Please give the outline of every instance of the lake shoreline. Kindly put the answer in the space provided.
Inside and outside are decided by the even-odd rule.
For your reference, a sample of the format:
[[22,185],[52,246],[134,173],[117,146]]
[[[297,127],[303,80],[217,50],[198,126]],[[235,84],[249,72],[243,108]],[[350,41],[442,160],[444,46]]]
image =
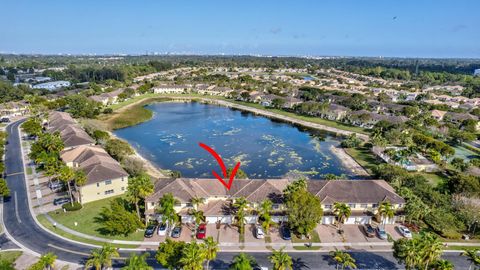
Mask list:
[[[335,174],[340,175],[345,174],[350,176],[347,177],[352,179],[361,178],[367,176],[364,171],[362,172],[351,166],[342,162],[341,157],[329,150],[329,153],[326,155],[334,156],[336,161],[333,163],[327,162],[331,164],[327,166],[332,169],[325,169],[328,171],[323,171],[318,175],[327,174],[331,172]],[[147,142],[144,140],[150,140],[149,137],[145,137],[138,134],[143,134],[133,130],[127,130],[117,129],[120,133],[115,132],[116,136],[126,141],[131,145],[141,144],[142,148],[147,147],[147,149],[153,149],[156,147],[158,147],[156,142],[159,138],[155,136],[150,137],[153,139],[152,143],[144,145]],[[206,102],[202,99],[183,98],[178,98],[162,99],[161,103],[187,103],[198,104],[197,106],[210,106],[215,105],[211,108],[217,107],[218,109],[225,108],[222,110],[229,110],[237,111],[237,115],[244,111],[238,108],[234,108],[227,106],[221,106],[224,104],[218,104],[210,102]],[[274,123],[281,123],[286,127],[293,128],[297,131],[294,132],[307,133],[311,136],[317,137],[317,132],[323,132],[320,134],[324,134],[329,137],[334,138],[336,134],[331,134],[331,132],[320,130],[313,128],[307,128],[300,125],[296,125],[296,123],[286,123],[285,121],[281,121],[260,115],[264,120],[262,121],[273,121],[272,124],[275,125]],[[158,124],[163,122],[156,123],[159,121],[165,121],[155,118],[157,117],[153,117],[156,121],[146,125],[142,125],[139,129],[148,131],[146,134],[151,134],[151,131],[158,130],[168,138],[171,137],[169,134],[175,135],[176,129],[158,129]],[[279,175],[275,176],[275,172],[274,174],[260,175],[265,173],[261,173],[263,172],[263,168],[267,168],[272,165],[264,164],[257,168],[256,166],[249,169],[253,171],[248,172],[251,177],[260,179],[269,178],[274,178],[283,177]],[[311,170],[309,169],[318,166],[326,166],[321,164],[326,164],[325,161],[318,160],[316,163],[314,158],[312,164],[312,158],[311,154],[307,151],[300,155],[308,159],[311,164],[306,166],[315,166],[313,167],[308,167],[304,168],[302,167],[298,167],[299,170],[307,172]],[[171,164],[168,162],[172,162],[171,159],[166,156],[164,157],[168,159],[167,165],[162,165],[170,169],[174,168],[173,166],[174,162],[176,164],[174,165],[182,163],[186,166],[191,166],[190,164],[195,158],[191,159],[190,157],[186,160],[182,160],[177,158],[173,159],[173,163]],[[155,153],[152,160],[146,158],[141,156],[137,150],[137,154],[145,161],[146,159],[149,163],[153,167],[159,168],[158,164],[160,163],[163,164],[164,158],[162,157],[163,153],[159,156]],[[183,113],[177,114],[177,110],[173,112],[172,116],[166,116],[162,111],[163,110],[158,111],[153,107],[151,108],[145,108],[152,111],[153,111],[154,115],[160,115],[170,120],[167,121],[172,121],[172,117],[173,115],[177,116]],[[130,108],[133,106],[142,106],[158,103],[160,102],[154,102],[158,100],[143,100],[143,102],[138,101],[134,104],[130,104]],[[190,169],[181,169],[182,175],[185,177],[199,177],[199,176],[191,173]],[[166,150],[168,154],[168,151],[176,153],[176,149],[185,150],[180,148],[175,148],[178,146],[171,146]],[[174,121],[176,123],[183,123],[182,117]],[[250,112],[246,112],[249,114],[255,119],[257,114]],[[191,142],[192,138],[187,137],[188,141],[190,141],[188,148],[192,147]],[[187,131],[187,133],[183,133],[180,130],[180,134],[192,134],[191,131]],[[293,151],[294,157],[294,163],[298,157]],[[271,159],[275,161],[270,161],[270,157],[269,160],[270,163],[276,161],[276,157]],[[255,170],[261,170],[262,172],[257,176],[258,172]],[[288,159],[290,151],[289,153],[285,153]],[[316,179],[320,177],[317,176],[312,176]],[[142,154],[150,155],[147,150],[147,153]],[[178,105],[173,105],[175,109]],[[174,141],[172,141],[170,145],[173,145]],[[235,155],[236,152],[229,153]],[[171,139],[167,139],[169,140],[165,142],[170,142]],[[165,126],[164,124],[160,124],[160,126]],[[276,150],[272,150],[273,152],[277,152]],[[351,163],[353,164],[356,162],[352,161]],[[278,150],[282,151],[283,148]],[[191,105],[185,105],[189,107]],[[184,108],[181,105],[180,108]],[[326,150],[331,148],[325,148]],[[285,160],[282,157],[281,160]],[[339,139],[334,139],[337,141]],[[182,150],[178,152],[183,152]],[[199,166],[198,164],[194,166]],[[329,159],[327,156],[327,160]],[[296,171],[296,169],[292,171]],[[161,170],[162,172],[165,170]],[[341,171],[344,170],[344,172]]]

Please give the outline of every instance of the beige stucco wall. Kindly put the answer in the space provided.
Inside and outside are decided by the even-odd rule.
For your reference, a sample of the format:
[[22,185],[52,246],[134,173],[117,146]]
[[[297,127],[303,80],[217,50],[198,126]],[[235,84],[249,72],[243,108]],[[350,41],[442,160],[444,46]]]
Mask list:
[[[106,184],[106,181],[100,182],[95,184],[91,184],[80,187],[80,195],[81,193],[80,199],[81,203],[86,203],[114,196],[120,195],[126,192],[128,184],[128,177],[124,177],[122,178],[112,179],[110,184]],[[105,194],[105,192],[113,189],[113,193]]]

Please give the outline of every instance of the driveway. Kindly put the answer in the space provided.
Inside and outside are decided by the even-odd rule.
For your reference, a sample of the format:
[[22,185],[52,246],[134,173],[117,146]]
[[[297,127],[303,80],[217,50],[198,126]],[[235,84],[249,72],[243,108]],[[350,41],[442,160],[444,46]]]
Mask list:
[[270,230],[269,234],[271,239],[272,243],[286,244],[291,243],[291,240],[286,240],[282,239],[279,229],[279,227],[271,227]]
[[239,234],[236,226],[226,224],[222,224],[221,229],[220,227],[219,243],[239,243]]
[[391,235],[394,240],[397,240],[403,238],[403,237],[398,230],[397,225],[386,225],[385,228],[386,232]]
[[251,224],[246,224],[245,227],[245,238],[244,238],[246,243],[265,243],[265,239],[257,239],[254,235],[255,225]]
[[321,225],[317,225],[316,230],[319,235],[320,239],[322,243],[342,242],[344,241],[344,240],[341,235],[337,233],[337,227],[336,227],[332,225],[327,225],[319,224]]

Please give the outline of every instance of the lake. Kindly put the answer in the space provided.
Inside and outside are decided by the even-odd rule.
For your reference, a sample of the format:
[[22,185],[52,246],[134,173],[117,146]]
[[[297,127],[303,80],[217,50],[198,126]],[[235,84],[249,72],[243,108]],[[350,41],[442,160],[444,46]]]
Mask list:
[[330,147],[339,145],[339,138],[320,131],[310,130],[249,113],[215,105],[211,105],[194,102],[160,102],[145,106],[154,112],[153,118],[147,122],[114,131],[117,136],[126,140],[144,157],[162,169],[181,171],[182,177],[201,178],[212,178],[211,170],[216,170],[221,176],[221,170],[213,157],[198,145],[201,142],[208,145],[221,155],[227,167],[233,167],[237,162],[241,162],[241,169],[245,171],[250,178],[273,178],[306,176],[310,178],[321,178],[325,174],[330,173],[350,178],[354,178],[351,172],[344,167],[339,159],[331,152]]

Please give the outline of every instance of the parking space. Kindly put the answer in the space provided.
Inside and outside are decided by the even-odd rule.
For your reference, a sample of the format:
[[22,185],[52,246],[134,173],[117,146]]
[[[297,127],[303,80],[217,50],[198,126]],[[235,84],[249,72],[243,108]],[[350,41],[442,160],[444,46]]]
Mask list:
[[271,227],[270,230],[269,234],[271,239],[271,242],[274,243],[286,244],[291,242],[291,240],[286,240],[282,239],[281,234],[279,230],[279,227]]
[[215,241],[218,241],[219,230],[216,228],[216,224],[207,224],[206,236],[208,237],[212,237]]
[[226,224],[222,224],[221,228],[220,229],[219,242],[222,243],[238,243],[239,241],[239,234],[237,228],[237,227],[230,225]]
[[255,236],[255,225],[251,224],[246,224],[245,227],[245,242],[263,243],[265,242],[265,238],[259,239],[258,240]]
[[386,232],[391,235],[394,240],[398,240],[399,239],[404,237],[400,234],[400,233],[398,229],[398,225],[386,225],[385,228]]
[[344,241],[343,237],[337,232],[338,228],[332,225],[325,225],[321,224],[316,227],[316,230],[319,235],[320,239],[322,243],[342,242]]
[[[388,240],[383,240],[379,238],[378,237],[376,233],[374,237],[367,237],[364,230],[363,231],[362,225],[343,225],[342,228],[344,231],[344,236],[347,242],[384,242]],[[376,228],[375,225],[374,228]]]

